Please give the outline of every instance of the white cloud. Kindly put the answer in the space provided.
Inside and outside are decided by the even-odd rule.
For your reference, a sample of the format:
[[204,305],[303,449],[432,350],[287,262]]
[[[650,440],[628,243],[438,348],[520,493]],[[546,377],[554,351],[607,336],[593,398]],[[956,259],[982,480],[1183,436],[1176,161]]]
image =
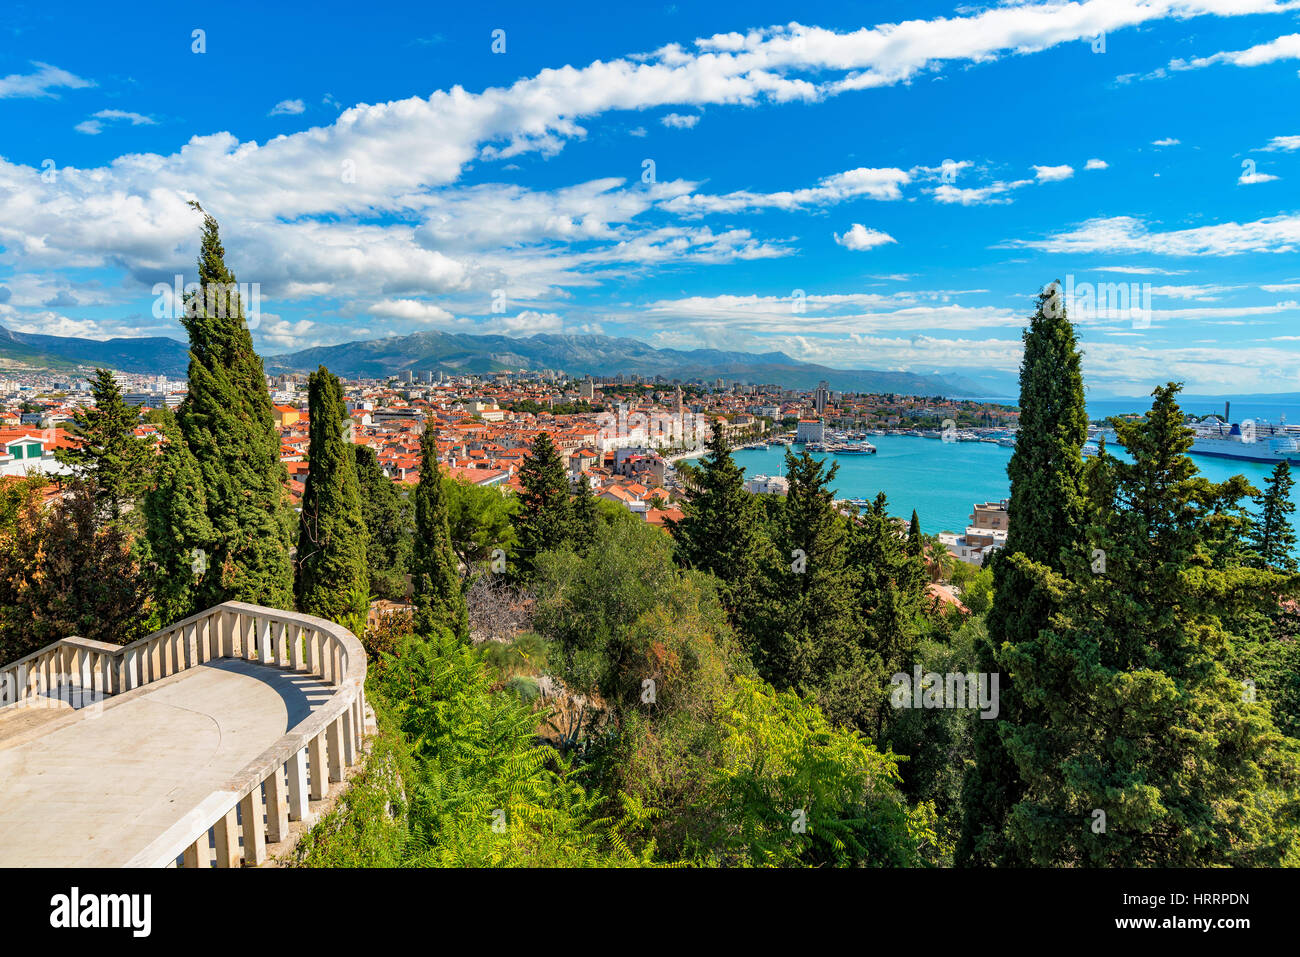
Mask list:
[[1261,148],[1262,151],[1291,151],[1300,150],[1300,135],[1287,135],[1285,136],[1276,136],[1271,139],[1267,145]]
[[1025,316],[1017,311],[993,306],[969,306],[953,301],[954,293],[930,290],[874,294],[809,295],[796,301],[793,297],[720,295],[655,301],[637,315],[649,323],[680,328],[684,320],[726,330],[729,336],[746,335],[806,334],[811,330],[841,344],[845,335],[863,331],[968,330],[985,327],[1019,328],[1025,324]]
[[89,135],[97,135],[102,132],[106,122],[122,121],[129,122],[131,126],[150,125],[156,125],[157,121],[151,117],[138,113],[113,109],[103,109],[93,114],[92,117],[76,125],[74,130]]
[[1125,274],[1175,276],[1186,274],[1187,270],[1170,270],[1157,267],[1143,266],[1122,266],[1105,266],[1095,267],[1095,271],[1120,273]]
[[1172,285],[1152,286],[1150,292],[1155,297],[1186,299],[1209,301],[1219,298],[1221,294],[1239,290],[1241,286],[1231,286],[1204,284],[1198,285],[1174,286]]
[[436,304],[409,299],[387,299],[372,305],[366,310],[368,314],[379,317],[402,319],[419,323],[436,323],[452,321],[453,314]]
[[1071,165],[1048,166],[1033,165],[1037,179],[1039,183],[1063,181],[1073,176],[1074,170]]
[[282,319],[278,315],[263,313],[256,333],[260,339],[269,344],[291,349],[307,348],[315,343],[306,340],[306,336],[315,328],[315,323],[306,319],[290,322]]
[[11,74],[0,78],[0,99],[11,98],[57,98],[58,94],[50,91],[57,89],[79,89],[95,86],[94,81],[86,80],[58,67],[32,60],[32,65],[37,68],[35,72],[28,74]]
[[1219,52],[1210,56],[1191,60],[1176,59],[1170,63],[1170,68],[1176,70],[1186,70],[1203,68],[1218,63],[1227,63],[1244,67],[1263,65],[1287,59],[1300,59],[1300,34],[1289,34],[1244,50]]
[[815,187],[769,193],[758,193],[745,190],[719,195],[689,193],[673,197],[662,204],[664,209],[681,214],[693,215],[735,212],[766,208],[793,210],[810,206],[829,205],[860,197],[882,200],[902,199],[901,187],[912,181],[909,173],[897,168],[858,168],[824,177]]
[[997,181],[985,187],[975,188],[958,188],[945,183],[933,189],[931,193],[937,202],[945,204],[959,204],[964,206],[1011,203],[1012,199],[1004,194],[1031,184],[1033,180],[1024,179],[1011,182]]
[[513,316],[504,316],[488,323],[480,330],[486,332],[499,332],[507,335],[514,334],[557,333],[563,331],[565,327],[562,317],[552,312],[543,313],[531,310],[525,310]]
[[1103,160],[1095,158],[1087,160],[1085,167],[1085,171],[1098,170],[1104,170],[1108,168],[1109,164]]
[[698,122],[700,118],[698,114],[693,114],[683,115],[675,113],[670,113],[661,118],[661,123],[665,126],[672,128],[685,129],[693,128]]
[[1151,145],[1158,147],[1163,147],[1179,145],[1181,141],[1176,138],[1168,137],[1156,141],[1152,141]]
[[1280,215],[1245,223],[1232,222],[1186,229],[1152,231],[1141,220],[1126,216],[1093,219],[1072,230],[1060,232],[1047,239],[1013,241],[1007,245],[1036,249],[1053,253],[1105,252],[1110,253],[1138,252],[1182,256],[1224,256],[1248,253],[1288,253],[1300,248],[1300,215]]
[[854,223],[851,228],[842,235],[838,234],[834,236],[836,243],[850,250],[859,251],[869,250],[878,246],[898,242],[893,237],[881,231],[868,228],[859,223]]
[[[517,300],[556,294],[556,287],[590,285],[653,266],[760,259],[789,255],[789,241],[759,239],[746,230],[636,224],[635,201],[626,195],[570,194],[561,202],[537,204],[531,240],[490,239],[454,246],[440,210],[474,213],[473,200],[502,204],[490,190],[470,194],[457,184],[467,166],[530,154],[552,155],[588,133],[584,124],[607,113],[821,101],[847,92],[906,83],[921,75],[1034,53],[1064,43],[1172,17],[1231,16],[1288,9],[1281,0],[1088,0],[995,6],[966,16],[919,19],[844,32],[794,24],[664,46],[648,54],[551,69],[475,93],[458,87],[397,101],[352,106],[331,123],[257,143],[226,132],[196,135],[169,154],[132,153],[95,168],[60,167],[57,182],[43,183],[39,168],[0,160],[0,240],[8,266],[18,269],[103,269],[125,272],[126,286],[144,287],[192,269],[199,217],[185,203],[197,198],[221,220],[229,258],[243,280],[262,282],[265,294],[291,298],[335,296],[362,303],[452,295],[479,298],[504,280]],[[754,208],[800,208],[858,197],[898,199],[910,175],[904,171],[860,169],[828,177],[813,187],[774,193],[735,192],[698,198],[648,191],[656,208],[669,213],[723,213]],[[91,85],[66,71],[38,64],[36,74],[0,79],[0,96],[49,96],[56,89]],[[949,194],[947,182],[934,197],[945,202],[997,201],[1020,182]]]
[[287,99],[279,102],[269,111],[268,116],[287,115],[298,115],[305,112],[305,105],[302,99]]
[[1263,183],[1277,180],[1280,178],[1274,174],[1261,173],[1257,171],[1252,166],[1245,169],[1237,180],[1238,184],[1243,185],[1247,185]]

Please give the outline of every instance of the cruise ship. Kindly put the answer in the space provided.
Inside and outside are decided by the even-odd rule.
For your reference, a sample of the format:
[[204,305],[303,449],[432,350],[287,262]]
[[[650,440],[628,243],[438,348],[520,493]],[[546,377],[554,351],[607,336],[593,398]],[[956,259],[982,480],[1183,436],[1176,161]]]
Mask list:
[[1193,444],[1189,450],[1191,454],[1270,463],[1275,463],[1283,460],[1300,463],[1300,429],[1295,426],[1273,425],[1266,422],[1250,422],[1227,424],[1216,419],[1196,424]]

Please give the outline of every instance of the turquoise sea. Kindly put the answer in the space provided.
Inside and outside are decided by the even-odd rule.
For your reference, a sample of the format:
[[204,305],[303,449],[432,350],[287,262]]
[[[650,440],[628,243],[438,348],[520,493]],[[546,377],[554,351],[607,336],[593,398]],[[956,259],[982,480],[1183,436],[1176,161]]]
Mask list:
[[[869,437],[879,451],[873,455],[816,455],[833,460],[840,465],[833,486],[838,498],[873,498],[880,490],[886,493],[891,514],[906,518],[916,509],[924,532],[964,531],[974,502],[1003,500],[1010,492],[1005,469],[1013,450],[989,443],[975,442],[945,443],[937,439],[895,435]],[[1192,457],[1204,476],[1218,482],[1236,474],[1243,474],[1257,487],[1261,487],[1272,466],[1256,463],[1199,456]],[[758,474],[784,475],[784,450],[778,446],[761,450],[735,450],[735,461],[751,476]],[[1300,506],[1300,495],[1292,495]]]

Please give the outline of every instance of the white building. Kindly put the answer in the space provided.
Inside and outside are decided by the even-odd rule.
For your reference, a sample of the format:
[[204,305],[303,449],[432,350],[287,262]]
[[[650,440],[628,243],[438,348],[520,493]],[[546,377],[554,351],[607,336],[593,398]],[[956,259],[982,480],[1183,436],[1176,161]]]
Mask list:
[[770,476],[761,474],[745,481],[745,487],[747,491],[757,494],[775,494],[784,495],[788,494],[789,486],[788,480],[783,476]]
[[798,423],[795,441],[797,443],[820,443],[824,441],[824,421],[820,419],[800,419]]
[[4,453],[0,454],[0,476],[24,477],[30,470],[51,475],[55,474],[62,475],[71,474],[72,468],[56,461],[52,449],[46,450],[45,441],[39,431],[28,432],[21,430],[17,430],[20,434],[16,435],[10,430],[0,446]]
[[980,566],[987,555],[1006,545],[1009,524],[1008,503],[1004,500],[1000,502],[975,503],[970,519],[973,524],[967,527],[963,536],[952,532],[941,532],[939,538],[953,556],[969,564]]

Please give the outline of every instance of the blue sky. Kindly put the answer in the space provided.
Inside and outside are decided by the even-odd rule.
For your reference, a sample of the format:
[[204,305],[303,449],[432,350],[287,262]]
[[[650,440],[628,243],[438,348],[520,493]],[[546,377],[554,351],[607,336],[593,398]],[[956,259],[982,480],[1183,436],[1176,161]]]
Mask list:
[[[1208,394],[1300,390],[1300,3],[1283,0],[1102,0],[965,5],[913,2],[685,5],[495,4],[445,12],[420,4],[319,3],[293,10],[234,4],[186,12],[169,5],[10,4],[0,17],[0,324],[23,331],[96,337],[183,334],[157,287],[194,279],[199,201],[221,221],[230,265],[261,292],[254,340],[265,353],[429,329],[490,333],[603,332],[666,346],[774,350],[832,366],[963,373],[997,391],[1015,380],[1021,327],[1038,288],[1055,278],[1071,284],[1092,394],[1136,395],[1173,376]],[[1137,296],[1117,309],[1118,283]]]

